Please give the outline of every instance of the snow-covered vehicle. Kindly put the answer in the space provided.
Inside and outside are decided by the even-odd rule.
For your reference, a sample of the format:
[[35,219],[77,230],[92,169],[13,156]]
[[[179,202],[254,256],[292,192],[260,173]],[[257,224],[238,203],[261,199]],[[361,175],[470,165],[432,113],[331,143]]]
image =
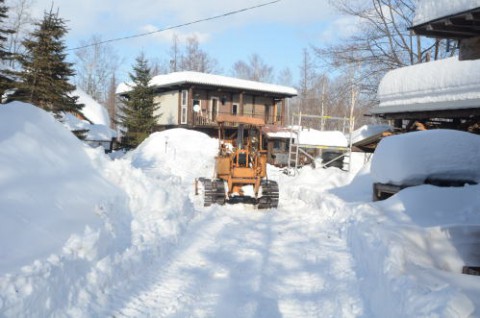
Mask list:
[[480,180],[480,136],[462,131],[440,129],[436,130],[413,132],[384,138],[378,146],[373,156],[371,169],[374,182],[373,187],[373,201],[386,199],[404,188],[424,184],[430,184],[438,186],[463,186],[467,184],[477,184]]

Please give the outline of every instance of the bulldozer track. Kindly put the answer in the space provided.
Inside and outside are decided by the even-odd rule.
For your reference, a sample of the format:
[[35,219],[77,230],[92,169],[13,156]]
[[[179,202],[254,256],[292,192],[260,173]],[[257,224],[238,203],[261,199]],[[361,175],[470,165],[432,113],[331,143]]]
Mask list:
[[223,180],[217,180],[203,179],[202,181],[204,188],[204,206],[206,207],[210,206],[214,204],[224,205],[226,201],[225,194],[225,186]]
[[259,199],[257,208],[260,209],[276,208],[278,207],[279,199],[279,188],[277,182],[270,180],[265,180],[261,182],[262,191],[262,195]]

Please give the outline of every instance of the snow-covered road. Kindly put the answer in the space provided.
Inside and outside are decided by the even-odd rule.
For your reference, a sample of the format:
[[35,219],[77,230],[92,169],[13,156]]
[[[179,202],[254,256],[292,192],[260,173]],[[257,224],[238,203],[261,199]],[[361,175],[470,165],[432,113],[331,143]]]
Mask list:
[[[347,246],[342,224],[331,222],[330,217],[335,211],[327,210],[328,204],[324,205],[325,210],[313,209],[299,200],[284,200],[284,204],[277,210],[262,211],[254,210],[249,206],[239,205],[219,207],[215,206],[204,210],[191,222],[184,236],[168,256],[145,269],[145,274],[136,284],[135,290],[127,300],[118,295],[113,312],[114,317],[327,317],[359,317],[362,312],[362,305],[358,292],[351,254]],[[339,200],[331,195],[327,195],[325,202]],[[329,206],[341,206],[337,201]]]

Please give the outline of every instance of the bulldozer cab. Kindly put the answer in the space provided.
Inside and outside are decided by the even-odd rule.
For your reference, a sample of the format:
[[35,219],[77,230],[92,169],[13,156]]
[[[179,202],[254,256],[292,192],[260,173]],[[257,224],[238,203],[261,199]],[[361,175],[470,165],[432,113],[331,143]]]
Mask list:
[[[266,180],[267,174],[267,152],[263,148],[262,134],[261,130],[265,123],[263,119],[242,116],[228,115],[217,115],[217,121],[219,128],[218,134],[219,144],[219,152],[216,158],[215,173],[215,179],[208,186],[211,190],[205,198],[205,202],[212,203],[245,201],[252,202],[260,208],[276,207],[278,204],[278,185],[273,181]],[[252,189],[251,193],[247,195],[244,191],[245,187]],[[246,197],[249,200],[239,200]]]

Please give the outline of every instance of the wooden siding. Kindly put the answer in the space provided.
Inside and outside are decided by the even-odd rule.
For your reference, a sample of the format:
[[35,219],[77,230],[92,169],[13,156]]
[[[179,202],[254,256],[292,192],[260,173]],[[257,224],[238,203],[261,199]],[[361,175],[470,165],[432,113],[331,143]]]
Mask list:
[[160,107],[156,114],[162,114],[157,121],[158,125],[176,125],[179,123],[178,112],[178,101],[179,95],[178,91],[169,91],[171,92],[166,92],[156,96],[155,101]]

